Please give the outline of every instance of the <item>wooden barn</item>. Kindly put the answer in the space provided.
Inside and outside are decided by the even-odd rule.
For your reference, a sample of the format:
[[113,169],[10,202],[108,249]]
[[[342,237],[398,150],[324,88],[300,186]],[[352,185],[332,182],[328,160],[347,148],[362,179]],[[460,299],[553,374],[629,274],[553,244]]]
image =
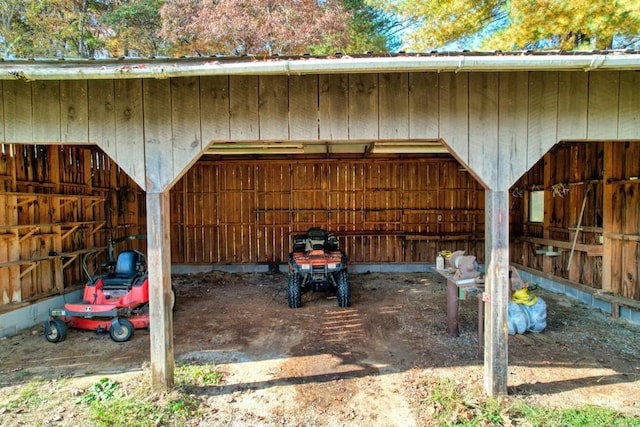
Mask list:
[[611,52],[567,54],[447,54],[312,58],[202,58],[84,61],[4,61],[0,63],[0,204],[0,313],[4,314],[80,287],[85,279],[81,260],[89,253],[97,263],[104,259],[109,238],[145,233],[151,283],[151,379],[156,388],[172,388],[174,362],[170,295],[172,267],[196,270],[224,266],[242,267],[286,263],[292,235],[319,225],[342,236],[353,269],[363,265],[429,268],[440,249],[464,250],[485,264],[485,390],[491,395],[507,393],[507,309],[510,265],[551,282],[615,315],[639,322],[640,294],[640,54]]

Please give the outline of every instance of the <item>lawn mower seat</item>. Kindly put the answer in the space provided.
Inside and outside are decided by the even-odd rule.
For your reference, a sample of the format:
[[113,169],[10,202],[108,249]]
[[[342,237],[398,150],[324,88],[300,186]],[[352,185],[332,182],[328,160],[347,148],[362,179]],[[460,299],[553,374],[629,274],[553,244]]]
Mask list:
[[109,273],[103,278],[103,282],[106,289],[111,288],[120,288],[123,286],[130,286],[139,272],[138,268],[140,261],[140,255],[136,252],[131,250],[121,251],[118,256],[115,268],[113,272]]

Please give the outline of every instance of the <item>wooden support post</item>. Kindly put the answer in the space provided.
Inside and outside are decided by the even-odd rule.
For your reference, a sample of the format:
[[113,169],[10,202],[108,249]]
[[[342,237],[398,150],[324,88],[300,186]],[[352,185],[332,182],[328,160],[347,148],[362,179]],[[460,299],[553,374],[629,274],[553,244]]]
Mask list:
[[486,273],[485,282],[485,304],[484,361],[484,384],[486,393],[491,396],[507,395],[508,365],[508,340],[507,311],[509,295],[509,191],[494,191],[486,189],[485,194],[485,237],[486,241],[485,258]]
[[146,196],[147,206],[147,258],[149,274],[150,322],[151,367],[152,387],[153,391],[163,391],[173,389],[174,381],[174,359],[173,336],[172,302],[170,267],[171,260],[170,255],[170,208],[169,189],[159,193],[147,192]]

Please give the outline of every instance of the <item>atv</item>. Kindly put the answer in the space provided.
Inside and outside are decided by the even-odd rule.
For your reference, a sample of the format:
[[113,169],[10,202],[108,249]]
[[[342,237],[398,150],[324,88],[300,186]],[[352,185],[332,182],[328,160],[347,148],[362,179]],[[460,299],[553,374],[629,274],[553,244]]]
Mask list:
[[339,247],[338,238],[333,234],[327,234],[325,229],[314,227],[309,229],[305,235],[295,236],[293,240],[293,250],[289,256],[288,297],[288,307],[293,308],[298,308],[302,306],[301,297],[304,292],[310,291],[323,291],[332,290],[337,293],[337,303],[339,307],[350,307],[350,286],[347,268],[347,256]]
[[[149,285],[145,254],[136,250],[125,250],[120,252],[116,259],[114,255],[114,245],[125,240],[145,239],[146,235],[133,235],[109,240],[108,262],[103,265],[104,274],[91,275],[87,266],[88,257],[96,254],[96,251],[88,252],[83,258],[83,267],[89,279],[84,288],[82,303],[66,303],[64,308],[50,309],[50,319],[44,322],[44,334],[47,341],[54,343],[63,341],[66,337],[68,327],[97,331],[98,333],[109,332],[110,337],[117,342],[127,342],[133,335],[135,329],[148,328],[150,323],[149,310]],[[172,289],[173,304],[175,302],[175,294]]]

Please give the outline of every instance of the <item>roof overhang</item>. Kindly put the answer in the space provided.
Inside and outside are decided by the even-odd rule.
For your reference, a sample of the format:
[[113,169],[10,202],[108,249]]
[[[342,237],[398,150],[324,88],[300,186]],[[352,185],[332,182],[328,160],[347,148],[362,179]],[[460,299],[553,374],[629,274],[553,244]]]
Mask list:
[[160,78],[225,75],[294,75],[362,73],[425,72],[498,72],[521,71],[578,71],[611,70],[640,70],[640,52],[613,52],[598,53],[590,52],[558,53],[518,52],[510,53],[445,53],[375,56],[369,55],[356,57],[344,55],[332,57],[240,57],[224,58],[220,57],[124,59],[72,60],[0,60],[0,80],[86,80],[95,79]]

